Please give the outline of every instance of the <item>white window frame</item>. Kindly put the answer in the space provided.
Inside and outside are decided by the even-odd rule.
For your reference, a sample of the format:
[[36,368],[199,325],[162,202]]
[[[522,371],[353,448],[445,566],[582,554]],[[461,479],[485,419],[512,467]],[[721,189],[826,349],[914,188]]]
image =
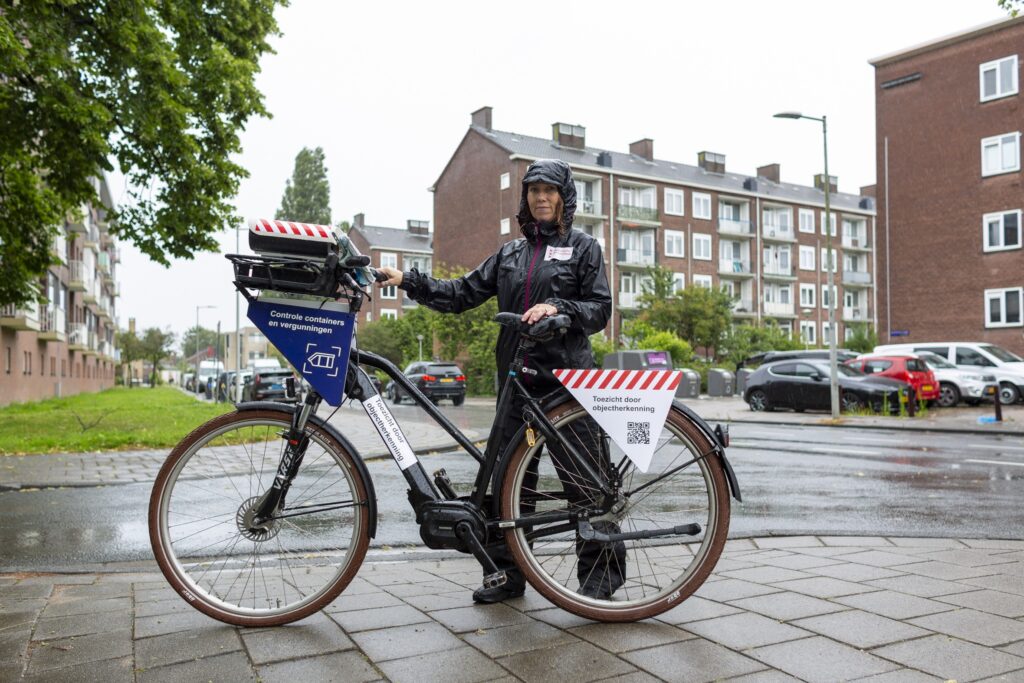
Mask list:
[[[1007,211],[990,213],[983,216],[982,226],[983,234],[983,252],[993,252],[1017,249],[1022,248],[1022,227],[1021,223],[1022,215],[1022,211],[1019,209]],[[1016,215],[1017,223],[1017,240],[1016,244],[1007,245],[1002,243],[1005,233],[1005,217],[1009,215]],[[989,233],[988,229],[989,223],[994,220],[998,220],[999,225],[998,232],[1000,243],[994,245],[989,243]]]
[[[664,249],[666,257],[685,258],[685,239],[686,235],[684,231],[670,230],[665,230]],[[679,246],[678,253],[670,249],[670,245]]]
[[713,288],[713,279],[711,275],[699,274],[695,274],[692,276],[693,286],[700,286],[709,289]]
[[[997,328],[1020,327],[1024,326],[1024,287],[1015,287],[1017,288],[987,289],[984,293],[985,328]],[[1006,322],[1006,301],[1010,295],[1016,295],[1017,301],[1017,308],[1019,320],[1012,322]],[[991,322],[991,304],[993,299],[999,299],[1002,321],[998,322]]]
[[822,213],[821,224],[821,235],[827,235],[826,229],[826,223],[831,223],[831,236],[836,238],[837,234],[838,219],[836,210],[830,210],[829,215],[830,220],[826,222],[824,213]]
[[[822,273],[829,273],[829,267],[828,256],[829,252],[827,248],[822,247],[820,250],[821,254],[820,258],[821,260],[820,268]],[[832,257],[831,262],[832,268],[832,272],[838,273],[840,264],[838,258],[837,249],[833,247],[831,251]]]
[[672,275],[672,281],[671,285],[672,289],[672,294],[677,294],[685,288],[685,273],[673,272]]
[[[1020,141],[1021,135],[1020,131],[1015,131],[981,139],[981,167],[982,177],[986,177],[1019,171],[1021,167]],[[993,146],[997,148],[1000,159],[1000,166],[996,169],[986,168],[986,149]],[[1008,142],[1013,151],[1014,157],[1012,164],[1008,166],[1003,165],[1004,145]]]
[[[682,189],[670,188],[664,188],[664,211],[665,215],[685,216],[685,194]],[[678,209],[674,208],[677,203]]]
[[398,312],[396,309],[382,308],[380,311],[380,320],[388,319],[397,320],[399,316],[398,317]]
[[[828,295],[830,286],[829,284],[821,284],[821,307],[827,310],[829,307],[829,299]],[[836,308],[836,302],[831,302],[832,308]],[[838,285],[835,288],[837,295],[839,291]],[[836,298],[838,299],[838,295]]]
[[510,181],[510,173],[506,172],[500,175],[499,182],[499,186],[501,190],[509,189],[511,184]]
[[510,234],[510,218],[503,218],[500,222],[500,235],[506,235]]
[[[710,234],[693,232],[693,237],[692,258],[696,260],[712,260],[712,239]],[[706,245],[706,252],[704,246],[700,245]]]
[[[381,267],[398,268],[398,254],[395,252],[385,252],[383,251],[379,253],[379,262]],[[380,298],[393,300],[398,298],[397,293],[397,287],[391,285],[380,290]]]
[[800,308],[816,308],[816,286],[813,284],[800,283]]
[[[1018,55],[1013,55],[984,63],[979,66],[979,94],[981,103],[1013,95],[1019,92],[1018,72],[1019,64]],[[996,75],[996,90],[992,95],[985,96],[984,83],[985,72],[995,69]],[[1005,63],[1010,71],[1012,81],[1010,89],[1004,92],[1000,90],[1001,80],[1000,75]]]
[[800,208],[798,211],[798,226],[799,232],[814,234],[816,231],[815,211],[811,209]]
[[799,245],[799,270],[816,271],[816,248],[812,246]]
[[712,216],[711,205],[711,195],[706,193],[691,192],[692,202],[692,214],[695,219],[711,220]]
[[817,324],[813,321],[800,321],[800,335],[804,342],[809,345],[817,345]]

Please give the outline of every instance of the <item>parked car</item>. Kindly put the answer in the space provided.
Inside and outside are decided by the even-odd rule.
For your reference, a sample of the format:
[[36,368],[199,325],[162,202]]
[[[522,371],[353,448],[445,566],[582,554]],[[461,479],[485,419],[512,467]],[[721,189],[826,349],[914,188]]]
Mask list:
[[845,362],[845,364],[869,375],[875,375],[900,380],[909,384],[913,387],[917,399],[931,402],[937,400],[940,395],[940,386],[934,374],[923,361],[912,354],[867,354]]
[[182,378],[182,387],[188,391],[195,391],[194,385],[194,381],[195,373],[185,373]]
[[[829,349],[809,349],[805,350],[771,351],[756,354],[742,361],[737,369],[744,367],[753,367],[763,364],[781,360],[809,359],[829,360]],[[845,349],[837,349],[837,362],[840,363],[857,357],[858,353]]]
[[999,399],[1002,404],[1012,404],[1024,398],[1024,359],[1012,352],[993,344],[970,342],[952,342],[930,343],[910,343],[875,346],[874,353],[913,352],[931,351],[959,368],[974,372],[994,375],[999,385]]
[[[418,362],[410,364],[403,372],[412,383],[428,398],[436,404],[443,399],[451,399],[455,406],[459,406],[464,402],[466,390],[466,379],[464,373],[458,366],[451,362],[439,361],[441,362]],[[395,404],[401,403],[408,395],[392,380],[387,386],[386,395]]]
[[251,381],[246,384],[243,390],[243,401],[271,400],[280,401],[292,401],[296,399],[286,397],[286,383],[288,378],[293,376],[292,370],[285,368],[267,368],[258,371],[253,374]]
[[[806,410],[829,410],[831,406],[829,363],[822,360],[805,360],[781,361],[764,364],[749,376],[743,397],[753,411],[769,411],[779,408],[790,408],[798,412]],[[845,412],[867,407],[877,412],[887,407],[890,413],[898,413],[901,401],[905,401],[911,390],[909,385],[898,380],[864,374],[843,364],[837,366],[841,407]]]
[[[218,379],[217,396],[217,400],[227,402],[235,402],[235,389],[234,387],[236,371],[222,372]],[[247,382],[251,381],[252,372],[244,369],[241,374],[240,382],[243,388]]]
[[982,401],[994,400],[994,394],[989,394],[989,388],[996,384],[995,375],[960,369],[943,358],[929,352],[921,352],[916,354],[933,372],[940,385],[940,396],[937,402],[939,406],[948,407],[956,406],[962,399],[970,405],[976,405]]

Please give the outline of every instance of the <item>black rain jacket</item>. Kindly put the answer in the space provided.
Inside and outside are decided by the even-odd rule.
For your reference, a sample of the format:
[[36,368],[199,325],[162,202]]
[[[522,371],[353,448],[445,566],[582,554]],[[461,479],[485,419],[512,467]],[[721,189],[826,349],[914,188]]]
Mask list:
[[[594,238],[570,227],[576,208],[576,193],[571,170],[564,161],[545,159],[532,163],[523,178],[520,210],[517,216],[523,236],[507,243],[469,274],[450,280],[437,279],[413,270],[404,273],[402,287],[416,302],[438,311],[458,313],[475,307],[497,295],[499,311],[522,313],[538,303],[548,303],[570,317],[572,324],[566,334],[528,352],[526,366],[539,371],[537,377],[523,376],[524,382],[544,392],[559,386],[551,371],[558,368],[592,368],[595,364],[588,336],[605,328],[611,313],[611,299],[601,247]],[[527,186],[538,181],[558,187],[563,204],[562,233],[557,224],[534,222],[527,205]],[[518,340],[518,332],[503,325],[499,334],[496,353],[500,382],[504,383]]]

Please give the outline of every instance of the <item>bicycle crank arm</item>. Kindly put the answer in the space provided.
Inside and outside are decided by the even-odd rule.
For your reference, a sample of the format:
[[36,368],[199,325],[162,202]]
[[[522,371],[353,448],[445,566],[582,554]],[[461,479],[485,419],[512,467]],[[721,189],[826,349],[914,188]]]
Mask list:
[[608,543],[628,540],[647,539],[679,535],[695,536],[701,532],[702,528],[699,524],[694,523],[663,529],[658,529],[608,534],[595,530],[589,521],[580,520],[578,527],[578,531],[580,538],[586,541],[593,541]]

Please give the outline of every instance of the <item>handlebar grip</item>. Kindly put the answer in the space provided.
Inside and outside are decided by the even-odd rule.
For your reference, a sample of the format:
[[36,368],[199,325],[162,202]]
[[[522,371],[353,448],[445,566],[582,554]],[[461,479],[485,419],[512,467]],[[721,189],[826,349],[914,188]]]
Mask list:
[[345,259],[343,265],[348,268],[356,268],[369,266],[371,261],[369,256],[359,255],[361,256],[350,256]]
[[370,269],[373,273],[374,278],[375,282],[383,282],[389,279],[389,276],[381,270],[374,269]]

